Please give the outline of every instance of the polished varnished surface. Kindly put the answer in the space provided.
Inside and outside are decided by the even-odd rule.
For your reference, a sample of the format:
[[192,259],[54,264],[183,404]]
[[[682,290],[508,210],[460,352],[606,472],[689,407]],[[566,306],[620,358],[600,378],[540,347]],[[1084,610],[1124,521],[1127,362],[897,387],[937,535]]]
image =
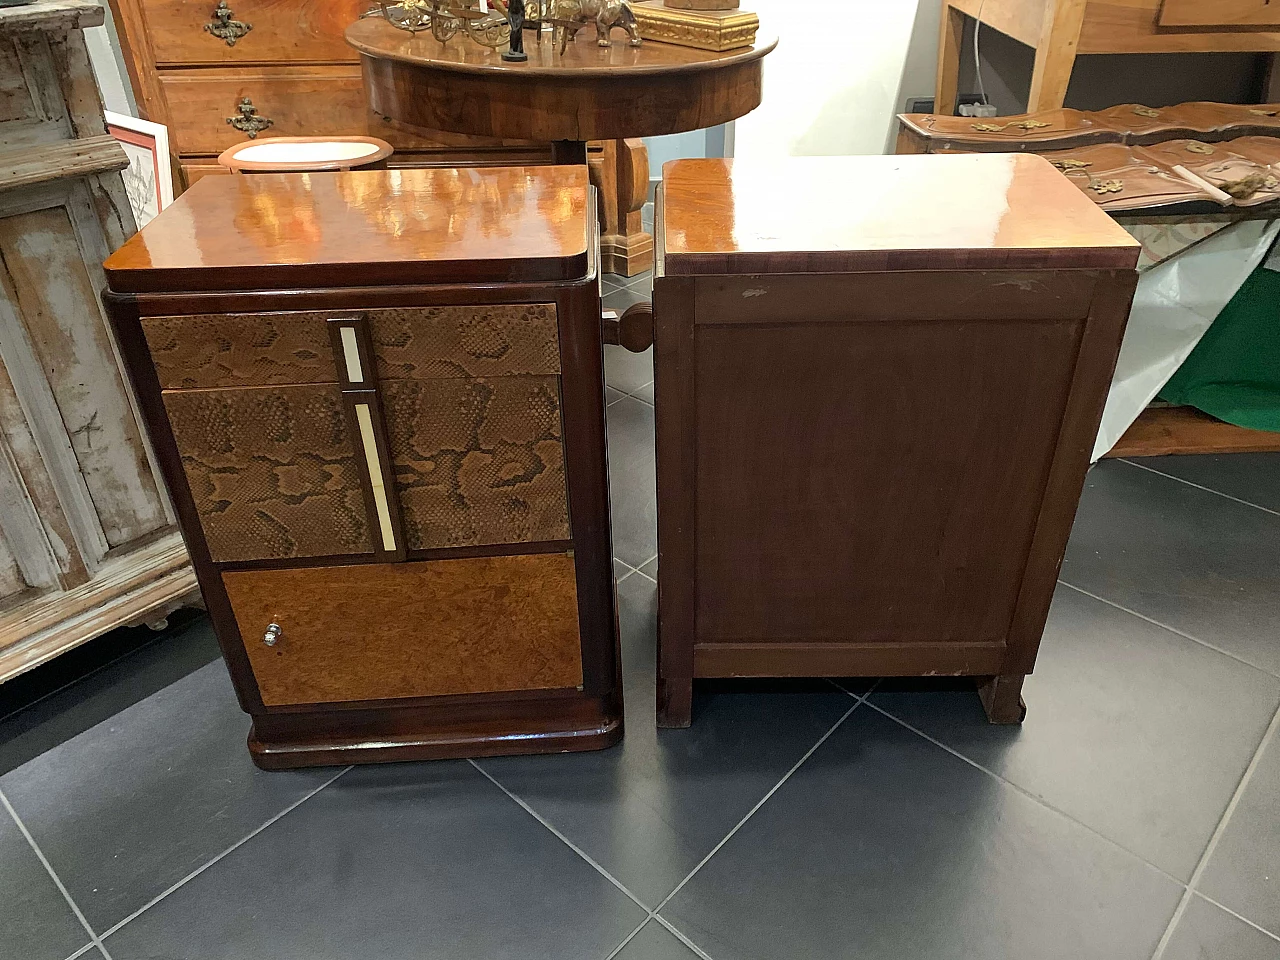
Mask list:
[[365,284],[471,280],[502,282],[572,279],[584,276],[588,268],[588,179],[585,167],[515,168],[366,171],[203,178],[105,262],[112,290],[123,292],[171,289],[197,290],[329,285],[336,269],[344,269]]
[[[583,681],[573,557],[564,553],[535,556],[490,557],[420,563],[227,573],[222,577],[265,704],[271,705],[436,696],[519,690],[577,688]],[[281,626],[279,638],[272,646],[262,642],[270,623]]]
[[529,59],[521,64],[502,61],[501,50],[458,40],[442,44],[432,38],[428,32],[413,34],[395,28],[379,18],[356,20],[346,31],[347,41],[363,55],[381,59],[391,59],[463,73],[500,73],[518,76],[612,76],[621,73],[631,77],[647,74],[710,70],[759,59],[776,48],[777,38],[762,32],[752,46],[719,53],[669,44],[647,42],[636,48],[629,45],[619,29],[613,43],[609,48],[598,47],[593,24],[583,28],[562,57],[548,35],[540,44],[530,36],[524,46]]
[[664,167],[664,232],[661,242],[666,274],[743,273],[763,271],[826,272],[843,270],[1050,267],[1068,261],[1074,266],[1133,268],[1140,246],[1041,157],[1019,155],[808,158],[758,164],[727,160],[679,160]]
[[348,30],[348,40],[360,51],[365,88],[373,111],[414,128],[449,131],[456,134],[538,141],[586,141],[662,135],[710,127],[741,117],[759,105],[762,95],[763,59],[777,43],[773,38],[759,37],[753,47],[719,53],[653,42],[633,48],[620,39],[607,49],[597,45],[594,29],[583,29],[561,58],[548,38],[540,45],[530,38],[525,45],[530,60],[515,65],[501,60],[499,51],[457,40],[442,45],[426,34],[411,35],[373,19],[359,21]]

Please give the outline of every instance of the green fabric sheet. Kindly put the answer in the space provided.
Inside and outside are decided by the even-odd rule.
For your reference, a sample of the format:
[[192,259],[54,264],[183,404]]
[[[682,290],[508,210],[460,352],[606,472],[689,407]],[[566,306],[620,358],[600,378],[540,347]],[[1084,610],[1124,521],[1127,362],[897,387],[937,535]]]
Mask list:
[[1280,432],[1280,273],[1260,267],[1251,274],[1161,392],[1160,398],[1174,404],[1192,406],[1217,418],[1242,427]]

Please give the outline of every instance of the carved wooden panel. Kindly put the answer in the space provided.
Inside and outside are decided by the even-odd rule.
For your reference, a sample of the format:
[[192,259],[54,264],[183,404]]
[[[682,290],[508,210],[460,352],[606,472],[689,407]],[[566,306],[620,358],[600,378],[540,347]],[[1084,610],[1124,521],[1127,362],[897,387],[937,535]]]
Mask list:
[[554,304],[533,304],[475,305],[375,311],[368,312],[379,376],[384,379],[532,375],[554,375],[560,372],[557,314]]
[[[242,571],[223,574],[223,580],[263,701],[268,706],[577,687],[583,682],[574,561],[570,554],[546,554],[393,564],[369,564],[296,570]],[[279,637],[272,646],[262,642],[269,624],[279,624]]]
[[327,314],[308,312],[142,318],[142,326],[161,386],[166,389],[336,382],[337,374],[326,324]]
[[301,385],[250,389],[166,392],[163,399],[213,561],[232,561],[365,553],[372,551],[358,465],[337,385]]
[[411,549],[569,539],[570,533],[565,479],[558,377],[543,376],[482,379],[393,380],[382,382],[387,433],[407,545]]

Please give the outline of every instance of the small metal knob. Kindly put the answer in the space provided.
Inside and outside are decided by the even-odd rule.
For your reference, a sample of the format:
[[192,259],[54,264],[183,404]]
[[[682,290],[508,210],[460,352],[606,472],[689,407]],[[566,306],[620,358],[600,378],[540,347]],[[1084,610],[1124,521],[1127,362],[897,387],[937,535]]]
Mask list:
[[268,627],[264,635],[263,640],[264,644],[270,646],[274,646],[280,638],[282,631],[281,625],[272,622]]

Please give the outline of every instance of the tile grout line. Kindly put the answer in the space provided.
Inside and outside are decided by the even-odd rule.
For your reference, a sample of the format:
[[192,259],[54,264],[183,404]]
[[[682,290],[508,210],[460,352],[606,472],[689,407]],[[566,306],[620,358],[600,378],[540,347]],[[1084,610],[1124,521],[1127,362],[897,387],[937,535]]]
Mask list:
[[1200,882],[1219,841],[1250,783],[1264,753],[1280,727],[1280,708],[1277,708],[1264,734],[1202,854],[1178,904],[1152,956],[1152,960],[1161,960],[1173,934]]
[[603,960],[614,960],[618,955],[644,928],[649,923],[650,917],[646,916],[644,920],[613,949]]
[[[610,384],[605,384],[612,389],[620,393],[620,397],[606,403],[606,408],[615,405],[628,398],[636,400],[648,406],[653,407],[653,402],[640,396],[636,393],[629,392]],[[636,390],[643,390],[648,387],[653,386],[655,380],[651,380],[641,386]]]
[[607,870],[535,810],[526,802],[510,790],[486,770],[474,759],[469,758],[467,762],[532,817],[541,824],[602,876],[647,913],[651,913],[650,908]]
[[1151,624],[1229,658],[1245,666],[1271,677],[1277,677],[1277,675],[1266,669],[1248,661],[1236,654],[1123,605],[1075,585],[1060,577],[1058,583],[1084,595],[1139,618]]
[[1222,492],[1214,489],[1156,469],[1125,458],[1116,458],[1121,462],[1142,470],[1179,482],[1192,487],[1224,498],[1242,505],[1248,506],[1280,518],[1280,511],[1275,510]]
[[652,911],[652,915],[656,916],[666,904],[672,900],[679,892],[749,820],[787,781],[809,758],[820,747],[824,744],[858,707],[866,702],[865,695],[850,706],[845,712],[805,753],[783,776],[713,848],[693,869]]
[[1195,895],[1227,913],[1273,940],[1280,942],[1280,935],[1274,933],[1239,913],[1196,889]]
[[1012,789],[1033,802],[1078,826],[1109,845],[1126,853],[1184,889],[1188,883],[1115,840],[1018,784],[1011,781],[885,709],[867,701],[868,707],[977,770]]
[[66,960],[75,960],[98,946],[97,942],[90,941],[66,958]]
[[654,919],[692,951],[702,960],[713,960],[708,953],[690,938],[671,923],[667,918],[655,913]]
[[631,576],[631,575],[639,573],[639,570],[619,558],[615,557],[613,559],[618,563],[625,567],[628,572],[622,576],[618,578],[617,582],[620,583]]
[[353,769],[354,765],[349,765],[272,817],[253,831],[222,852],[167,888],[151,900],[104,932],[102,939],[106,939],[140,916],[168,896],[198,876],[273,825],[302,804],[316,795]]
[[111,960],[110,954],[106,950],[102,942],[103,938],[96,933],[62,881],[55,872],[51,864],[40,848],[4,792],[0,788],[0,805],[4,806],[11,818],[22,834],[72,911],[90,937],[93,945],[99,949],[106,960]]

